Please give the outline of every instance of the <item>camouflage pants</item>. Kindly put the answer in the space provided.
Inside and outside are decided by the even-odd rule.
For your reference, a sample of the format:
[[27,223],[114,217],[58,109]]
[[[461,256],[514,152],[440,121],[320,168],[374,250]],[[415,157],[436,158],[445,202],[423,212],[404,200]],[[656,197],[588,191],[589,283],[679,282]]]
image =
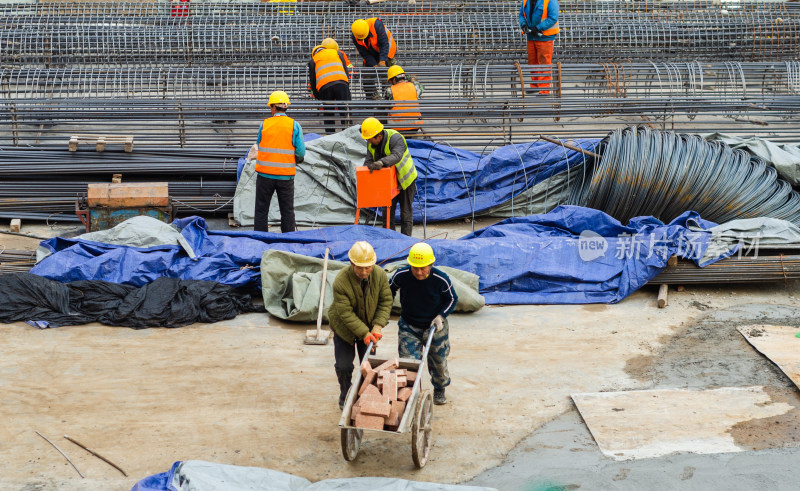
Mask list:
[[[449,324],[445,318],[442,330],[434,335],[428,355],[427,365],[434,388],[441,389],[450,384],[450,378],[447,366],[447,357],[450,351],[449,334]],[[428,329],[409,325],[401,316],[399,321],[398,344],[398,350],[400,357],[421,359],[428,333]]]

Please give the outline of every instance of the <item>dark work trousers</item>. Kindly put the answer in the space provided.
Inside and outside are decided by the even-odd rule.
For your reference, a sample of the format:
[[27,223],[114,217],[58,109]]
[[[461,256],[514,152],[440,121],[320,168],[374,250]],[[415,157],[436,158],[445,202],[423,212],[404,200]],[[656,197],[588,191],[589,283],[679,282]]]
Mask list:
[[[390,208],[390,228],[395,231],[395,216],[397,204],[400,203],[401,227],[401,233],[408,236],[412,236],[413,220],[413,212],[412,208],[416,187],[416,179],[405,190],[401,190],[399,194],[393,199]],[[386,222],[384,220],[384,227]]]
[[270,203],[275,192],[277,196],[281,219],[281,231],[284,233],[296,230],[294,207],[294,179],[284,180],[267,178],[257,173],[256,191],[254,217],[254,231],[268,232],[268,220]]
[[[346,105],[324,105],[323,115],[326,134],[333,134],[336,130],[336,120],[333,118],[339,118],[342,124],[343,129],[351,125],[349,116]],[[342,82],[334,82],[325,85],[319,91],[320,101],[348,101],[352,100],[349,84]]]
[[368,346],[361,340],[355,340],[354,344],[349,344],[334,332],[334,341],[335,371],[342,372],[352,373],[354,366],[354,361],[357,350],[360,362],[364,359],[366,352]]

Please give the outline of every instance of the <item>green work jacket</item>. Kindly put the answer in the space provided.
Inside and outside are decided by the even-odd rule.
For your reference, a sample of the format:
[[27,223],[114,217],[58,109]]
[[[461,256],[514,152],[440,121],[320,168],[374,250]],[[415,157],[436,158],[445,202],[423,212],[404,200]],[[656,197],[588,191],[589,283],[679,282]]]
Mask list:
[[351,265],[338,273],[333,285],[333,302],[329,309],[328,315],[331,328],[343,340],[352,344],[356,339],[361,340],[371,331],[373,325],[385,326],[388,322],[393,301],[391,290],[389,286],[387,274],[380,266],[374,266],[368,280],[368,285],[364,294],[361,285],[361,280],[356,277]]

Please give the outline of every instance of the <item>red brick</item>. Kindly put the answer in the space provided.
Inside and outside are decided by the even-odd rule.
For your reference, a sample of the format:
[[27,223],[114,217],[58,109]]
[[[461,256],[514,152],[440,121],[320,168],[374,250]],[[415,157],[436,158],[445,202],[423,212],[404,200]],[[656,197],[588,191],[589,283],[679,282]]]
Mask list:
[[373,372],[371,365],[367,359],[365,359],[362,363],[360,367],[361,372],[363,377],[366,378],[369,373]]
[[354,422],[354,426],[360,428],[382,430],[384,426],[384,418],[380,416],[367,415],[363,413],[359,413],[357,417]]
[[364,392],[361,397],[362,402],[369,400],[377,400],[382,401],[386,399],[381,393],[375,385],[369,385]]
[[397,384],[398,388],[406,387],[408,385],[407,382],[405,375],[399,376],[401,375],[398,375],[397,380]]
[[355,420],[358,415],[359,413],[360,415],[360,405],[358,400],[352,407],[351,412],[351,420]]
[[407,370],[406,373],[407,385],[411,386],[412,385],[413,385],[417,377],[417,372],[409,370]]
[[406,406],[405,402],[399,401],[391,401],[391,407],[390,414],[385,423],[386,429],[392,431],[396,431],[399,427]]
[[363,381],[361,387],[359,388],[358,395],[362,395],[372,383],[376,375],[374,371],[369,372]]
[[379,373],[384,370],[393,369],[399,368],[399,360],[395,358],[396,359],[392,359],[388,360],[376,368],[375,367],[375,371]]
[[397,399],[404,402],[408,400],[410,397],[412,393],[412,388],[408,387],[404,387],[398,391]]
[[382,394],[386,397],[391,401],[397,400],[397,375],[392,371],[388,371],[384,377],[384,381],[382,385]]
[[370,399],[362,402],[360,409],[360,413],[369,415],[378,416],[384,418],[389,416],[391,408],[390,404],[383,401],[379,401]]

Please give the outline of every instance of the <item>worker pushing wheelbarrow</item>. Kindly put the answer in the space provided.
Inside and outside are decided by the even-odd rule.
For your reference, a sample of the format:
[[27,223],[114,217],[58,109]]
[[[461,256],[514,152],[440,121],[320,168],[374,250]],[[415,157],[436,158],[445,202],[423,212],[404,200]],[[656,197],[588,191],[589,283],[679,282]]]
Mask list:
[[[384,433],[397,434],[411,433],[412,458],[417,468],[422,468],[427,463],[432,440],[432,418],[433,396],[431,389],[423,389],[422,375],[435,330],[433,325],[430,329],[421,360],[410,358],[399,358],[389,359],[371,355],[366,356],[347,395],[339,424],[341,431],[341,445],[344,458],[348,461],[354,460],[358,454],[364,430],[379,431]],[[371,352],[373,344],[370,343],[367,353]]]

